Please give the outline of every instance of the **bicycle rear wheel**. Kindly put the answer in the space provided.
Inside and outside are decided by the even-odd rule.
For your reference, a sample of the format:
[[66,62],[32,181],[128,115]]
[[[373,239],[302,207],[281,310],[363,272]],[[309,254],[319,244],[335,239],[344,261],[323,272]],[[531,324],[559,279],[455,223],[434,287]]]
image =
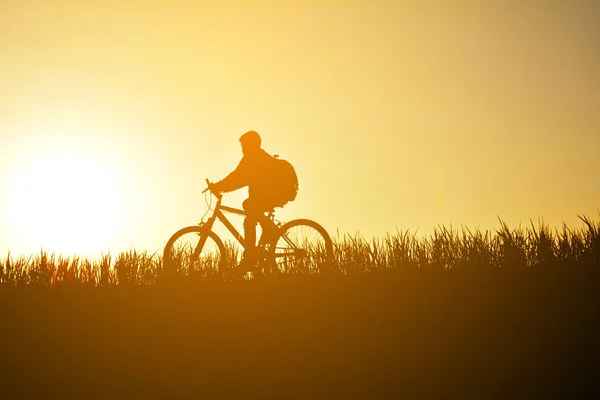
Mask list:
[[331,238],[327,232],[322,226],[315,222],[307,219],[299,219],[288,222],[280,228],[280,235],[272,243],[270,247],[271,255],[276,273],[289,274],[303,274],[310,275],[318,273],[324,273],[330,270],[333,259],[333,246]]
[[205,230],[202,226],[189,226],[178,231],[170,238],[165,247],[163,255],[163,265],[166,270],[174,271],[184,275],[188,275],[200,273],[205,276],[220,273],[225,261],[225,247],[221,240],[214,232]]

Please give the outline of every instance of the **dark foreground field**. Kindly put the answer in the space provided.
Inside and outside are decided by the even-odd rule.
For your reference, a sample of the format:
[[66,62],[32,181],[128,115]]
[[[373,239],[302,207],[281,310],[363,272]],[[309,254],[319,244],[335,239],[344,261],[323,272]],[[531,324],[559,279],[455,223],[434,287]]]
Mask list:
[[593,398],[599,394],[597,379],[599,375],[598,266],[589,265],[572,268],[533,268],[474,270],[426,270],[373,272],[352,277],[289,277],[280,280],[200,284],[175,287],[152,286],[70,287],[15,289],[0,292],[0,398],[56,398],[61,397],[92,398],[390,398],[402,395],[406,398]]
[[583,217],[584,229],[509,229],[504,223],[496,232],[437,230],[432,237],[422,240],[403,232],[370,242],[349,236],[335,243],[335,258],[327,275],[284,275],[274,279],[235,280],[227,282],[201,268],[184,271],[185,283],[166,285],[161,260],[143,253],[120,254],[114,261],[109,255],[98,261],[58,258],[42,253],[38,258],[0,260],[0,398],[361,398],[600,398],[597,380],[600,375],[600,224]]

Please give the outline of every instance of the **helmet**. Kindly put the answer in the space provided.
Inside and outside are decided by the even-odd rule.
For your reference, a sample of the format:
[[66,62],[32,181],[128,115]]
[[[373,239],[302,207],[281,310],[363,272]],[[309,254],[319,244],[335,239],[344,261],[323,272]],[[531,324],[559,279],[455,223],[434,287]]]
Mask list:
[[243,147],[254,148],[260,148],[261,144],[261,139],[259,134],[255,131],[251,130],[243,134],[239,139],[239,140]]

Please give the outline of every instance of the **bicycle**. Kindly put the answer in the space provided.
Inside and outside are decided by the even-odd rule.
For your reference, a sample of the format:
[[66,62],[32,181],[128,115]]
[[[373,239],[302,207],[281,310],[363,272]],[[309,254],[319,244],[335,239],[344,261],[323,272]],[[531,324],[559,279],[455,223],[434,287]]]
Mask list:
[[[253,253],[254,268],[249,272],[275,275],[301,273],[307,274],[324,273],[330,269],[333,261],[333,243],[327,231],[317,222],[307,219],[297,219],[284,223],[275,220],[275,210],[271,209],[259,219],[259,223],[263,230]],[[222,274],[227,270],[226,249],[222,240],[213,230],[214,222],[219,219],[241,246],[245,248],[245,242],[243,237],[227,218],[224,212],[240,215],[246,215],[246,211],[221,204],[223,194],[211,191],[212,183],[206,178],[207,188],[202,192],[217,197],[217,202],[212,214],[206,222],[202,221],[196,225],[185,227],[173,234],[164,248],[163,259],[164,269],[178,267],[186,271],[201,271]]]

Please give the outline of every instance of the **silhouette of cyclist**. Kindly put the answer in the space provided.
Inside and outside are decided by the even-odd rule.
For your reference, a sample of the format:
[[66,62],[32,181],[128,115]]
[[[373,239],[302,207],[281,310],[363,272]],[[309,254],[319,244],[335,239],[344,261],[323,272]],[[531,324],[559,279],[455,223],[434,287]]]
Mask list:
[[246,213],[246,217],[244,221],[244,250],[242,264],[247,267],[251,267],[253,251],[256,245],[256,226],[265,216],[265,212],[270,211],[277,206],[282,207],[285,202],[281,200],[281,195],[274,184],[273,170],[276,159],[261,148],[261,139],[258,133],[252,130],[243,134],[239,139],[241,145],[243,156],[236,169],[220,181],[212,184],[211,190],[218,192],[230,192],[248,186],[249,197],[242,204],[243,208]]

